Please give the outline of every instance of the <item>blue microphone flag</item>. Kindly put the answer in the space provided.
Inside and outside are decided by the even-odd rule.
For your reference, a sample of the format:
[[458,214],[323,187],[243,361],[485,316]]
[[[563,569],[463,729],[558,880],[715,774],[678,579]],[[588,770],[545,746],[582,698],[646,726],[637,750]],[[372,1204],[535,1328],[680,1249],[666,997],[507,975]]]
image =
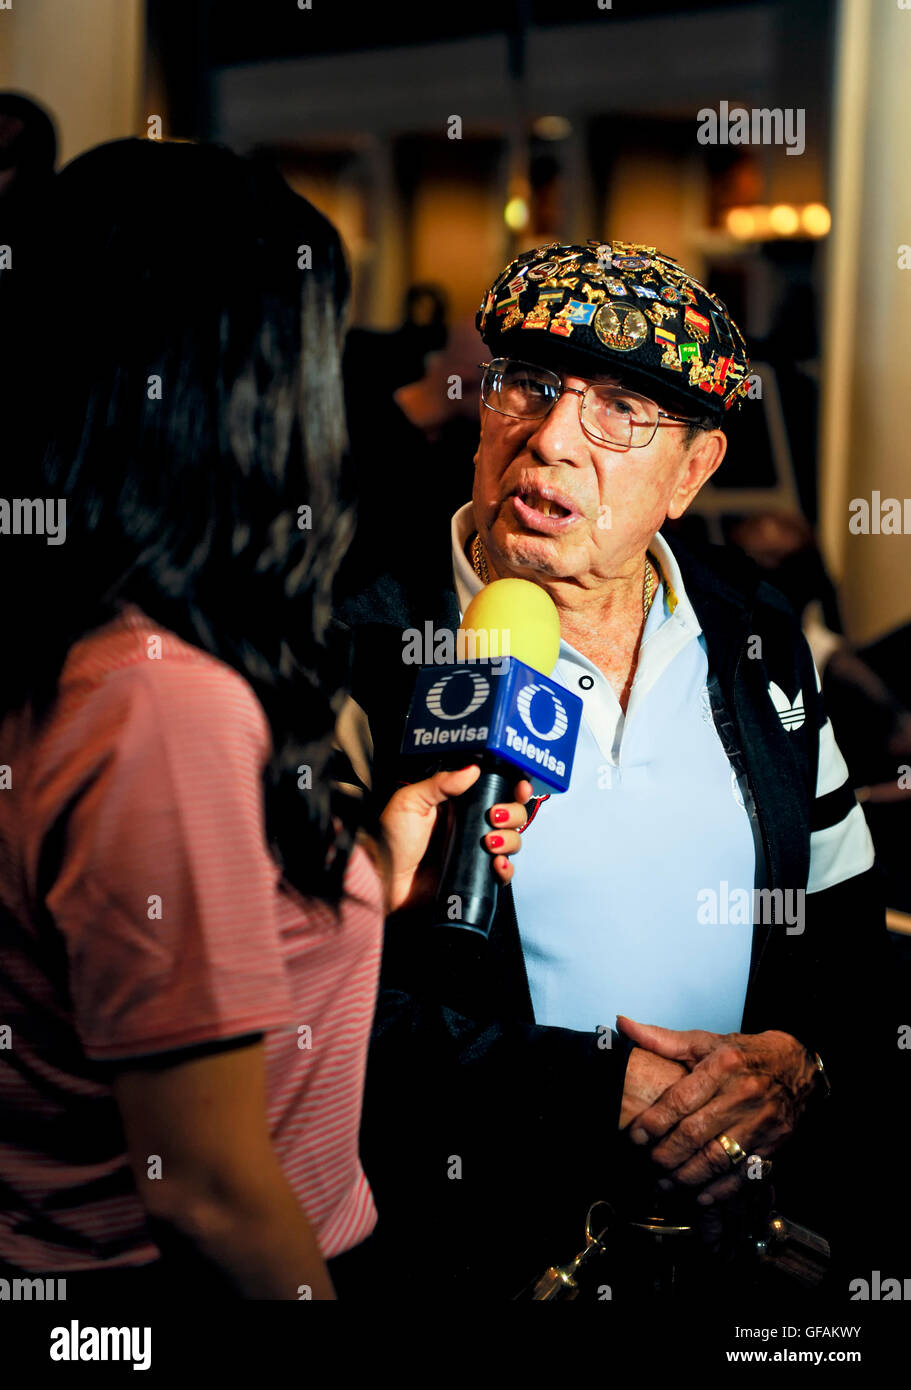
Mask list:
[[560,793],[568,789],[583,707],[582,699],[513,657],[501,657],[492,662],[476,661],[444,666],[425,666],[419,671],[403,739],[403,753],[426,755],[430,752],[489,753],[509,763]]

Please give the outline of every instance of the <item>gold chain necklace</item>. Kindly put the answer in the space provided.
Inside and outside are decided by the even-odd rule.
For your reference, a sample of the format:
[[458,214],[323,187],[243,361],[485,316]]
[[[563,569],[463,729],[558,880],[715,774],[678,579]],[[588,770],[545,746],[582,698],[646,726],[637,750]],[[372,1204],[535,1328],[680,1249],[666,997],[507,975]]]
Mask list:
[[486,585],[490,582],[490,577],[485,554],[480,536],[477,532],[471,547],[471,557],[473,568],[478,578]]
[[[483,545],[477,532],[471,546],[471,559],[474,572],[484,585],[490,584],[490,576]],[[643,588],[643,616],[647,619],[654,594],[654,581],[647,552],[645,563],[645,570]]]
[[647,551],[645,562],[645,575],[643,593],[643,610],[644,616],[647,620],[653,597],[654,583],[651,567],[649,563],[649,556]]

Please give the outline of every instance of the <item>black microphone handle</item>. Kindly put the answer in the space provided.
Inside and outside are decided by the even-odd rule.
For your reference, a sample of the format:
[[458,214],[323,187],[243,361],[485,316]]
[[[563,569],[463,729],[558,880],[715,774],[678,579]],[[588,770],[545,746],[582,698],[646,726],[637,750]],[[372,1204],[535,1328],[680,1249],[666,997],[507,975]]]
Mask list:
[[454,799],[455,813],[446,848],[436,903],[434,926],[451,928],[458,927],[481,935],[486,939],[489,934],[497,904],[499,881],[494,873],[491,854],[481,844],[482,837],[494,828],[487,819],[487,812],[492,805],[513,800],[515,782],[523,774],[501,763],[482,764],[481,777],[467,792]]

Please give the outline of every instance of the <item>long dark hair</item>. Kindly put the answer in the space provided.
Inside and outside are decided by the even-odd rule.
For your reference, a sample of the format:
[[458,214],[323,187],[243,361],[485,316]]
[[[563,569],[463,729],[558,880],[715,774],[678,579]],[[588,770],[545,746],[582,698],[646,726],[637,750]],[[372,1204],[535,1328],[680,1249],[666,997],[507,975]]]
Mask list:
[[129,604],[242,673],[266,710],[274,750],[265,785],[267,832],[288,880],[301,890],[337,902],[353,830],[352,816],[332,799],[326,772],[345,673],[342,651],[332,639],[331,589],[354,526],[341,481],[346,444],[340,359],[349,277],[340,240],[331,224],[272,170],[220,147],[125,139],[77,158],[59,174],[43,225],[14,253],[12,269],[0,276],[0,337],[12,368],[0,374],[0,432],[4,497],[66,499],[66,543],[52,546],[34,535],[0,537],[0,592],[5,610],[0,715],[27,703],[41,715],[49,707],[69,645]]

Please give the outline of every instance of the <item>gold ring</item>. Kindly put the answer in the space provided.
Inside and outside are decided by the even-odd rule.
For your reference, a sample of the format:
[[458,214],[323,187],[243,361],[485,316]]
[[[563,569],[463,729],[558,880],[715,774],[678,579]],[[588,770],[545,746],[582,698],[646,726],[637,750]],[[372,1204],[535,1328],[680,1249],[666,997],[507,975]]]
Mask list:
[[718,1134],[717,1140],[731,1162],[732,1166],[736,1166],[742,1162],[747,1158],[747,1154],[737,1141],[725,1134]]

